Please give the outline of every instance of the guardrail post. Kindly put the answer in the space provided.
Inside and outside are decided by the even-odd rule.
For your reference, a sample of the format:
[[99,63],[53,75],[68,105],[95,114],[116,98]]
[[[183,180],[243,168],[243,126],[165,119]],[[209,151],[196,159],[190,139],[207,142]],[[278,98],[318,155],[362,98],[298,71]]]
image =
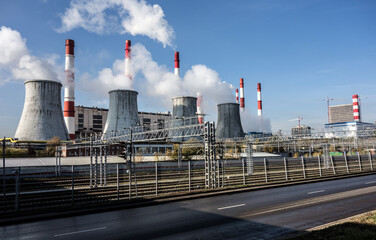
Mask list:
[[157,197],[158,194],[158,162],[155,162],[155,176],[156,188],[156,192],[155,193]]
[[265,182],[268,182],[267,167],[266,162],[266,158],[264,158],[264,164],[265,178]]
[[348,164],[347,156],[344,152],[344,158],[346,166],[347,173],[349,173],[349,169]]
[[98,165],[98,156],[97,149],[98,148],[94,147],[95,160],[94,169],[94,186],[95,188],[97,187],[98,173],[97,175]]
[[18,211],[19,209],[19,203],[20,187],[20,181],[21,167],[18,167],[18,169],[16,177],[16,184],[15,188],[16,186],[15,193],[15,210]]
[[61,174],[61,161],[62,151],[60,148],[59,154],[58,169],[58,173],[60,177]]
[[288,181],[288,177],[287,166],[286,158],[285,157],[283,158],[284,162],[285,173],[285,177],[286,181]]
[[333,160],[333,156],[330,156],[331,164],[332,164],[333,174],[336,175],[335,167],[334,164]]
[[246,185],[245,172],[245,165],[244,158],[242,158],[242,164],[243,178],[243,185]]
[[320,157],[318,154],[318,159],[319,171],[320,177],[322,177],[322,173],[321,162]]
[[369,153],[369,157],[370,163],[371,171],[373,171],[373,169],[372,156],[370,152]]
[[129,188],[129,197],[128,195],[129,199],[131,199],[132,191],[131,193],[132,189],[132,185],[131,172],[131,168],[130,166],[128,170],[128,174]]
[[362,171],[361,158],[359,152],[357,154],[358,158],[359,166],[360,171]]
[[107,146],[105,146],[103,150],[104,150],[104,185],[107,185]]
[[221,162],[222,172],[222,187],[226,186],[225,185],[225,170],[224,161],[222,158]]
[[74,204],[74,165],[71,166],[72,180],[72,184],[71,191],[72,189],[71,197],[71,201],[73,206]]
[[99,148],[100,160],[100,186],[103,186],[103,156],[102,152],[103,148],[100,144]]
[[55,163],[55,176],[57,176],[58,172],[58,153],[59,155],[58,151],[58,147],[55,147],[55,154],[56,158]]
[[188,168],[189,182],[189,193],[191,190],[191,162],[189,159],[188,164]]
[[117,179],[116,177],[117,181],[117,200],[119,200],[119,165],[117,162],[116,167],[116,173]]
[[137,163],[133,162],[134,166],[134,173],[135,185],[136,199],[138,198],[138,190],[137,181],[136,168],[136,164]]
[[90,152],[90,167],[89,171],[90,177],[90,187],[91,189],[93,185],[92,183],[93,179],[92,178],[93,168],[92,164],[93,166],[93,148],[92,137],[90,137],[90,144],[89,148]]
[[303,174],[304,180],[306,177],[305,169],[304,156],[301,157],[302,161],[302,166]]

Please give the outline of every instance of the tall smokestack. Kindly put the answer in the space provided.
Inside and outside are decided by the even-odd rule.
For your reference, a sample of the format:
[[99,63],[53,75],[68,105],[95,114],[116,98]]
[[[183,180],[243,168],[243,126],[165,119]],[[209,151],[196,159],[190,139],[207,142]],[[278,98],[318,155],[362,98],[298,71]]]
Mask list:
[[175,66],[175,75],[180,76],[180,65],[179,52],[175,52],[175,60],[174,58]]
[[258,116],[262,116],[262,107],[261,92],[261,83],[257,83],[257,93],[258,109]]
[[64,120],[71,140],[75,140],[75,120],[74,99],[75,101],[74,94],[74,41],[70,39],[66,39],[65,44],[66,47],[65,64],[66,84],[64,92]]
[[240,110],[243,111],[245,110],[245,106],[244,93],[244,82],[243,78],[240,78]]
[[239,93],[237,88],[236,91],[236,103],[239,103]]
[[202,103],[202,98],[203,98],[201,93],[199,92],[197,92],[197,112],[199,124],[203,124],[204,122],[203,112],[201,107]]
[[132,79],[131,71],[130,67],[131,55],[131,40],[126,40],[125,45],[125,75],[130,79]]
[[354,121],[359,122],[360,122],[361,118],[360,117],[359,100],[359,98],[357,94],[352,96],[353,100],[353,109]]

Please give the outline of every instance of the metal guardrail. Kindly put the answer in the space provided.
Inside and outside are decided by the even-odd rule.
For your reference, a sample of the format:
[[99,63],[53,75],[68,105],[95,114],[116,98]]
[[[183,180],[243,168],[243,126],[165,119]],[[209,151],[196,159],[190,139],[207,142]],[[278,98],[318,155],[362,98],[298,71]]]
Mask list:
[[[75,206],[105,204],[120,200],[157,198],[161,196],[181,194],[192,192],[197,192],[205,190],[205,161],[184,161],[182,162],[160,162],[136,163],[133,175],[126,164],[108,164],[102,168],[98,165],[94,165],[94,173],[90,175],[90,166],[86,165],[74,166],[62,166],[57,170],[55,166],[6,168],[6,183],[0,210],[3,216],[17,212],[48,209],[50,210]],[[223,189],[227,187],[258,186],[275,183],[287,183],[293,181],[302,181],[316,178],[367,172],[375,172],[376,162],[375,155],[363,155],[330,157],[322,156],[310,158],[252,158],[252,173],[247,170],[250,166],[246,158],[229,160],[223,159],[217,161],[216,189]]]

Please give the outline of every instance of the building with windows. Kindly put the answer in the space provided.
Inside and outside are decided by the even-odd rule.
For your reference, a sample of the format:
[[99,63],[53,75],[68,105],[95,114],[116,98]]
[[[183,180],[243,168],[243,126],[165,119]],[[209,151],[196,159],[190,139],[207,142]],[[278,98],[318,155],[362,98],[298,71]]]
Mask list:
[[291,131],[291,135],[294,137],[310,137],[311,135],[312,130],[310,126],[303,125],[301,126],[297,126],[292,128]]
[[353,104],[345,104],[341,105],[329,106],[329,124],[336,123],[350,122],[354,121],[353,106]]
[[[107,119],[108,109],[103,108],[89,107],[79,106],[75,106],[75,120],[76,138],[80,138],[89,137],[91,133],[99,133],[103,132]],[[145,131],[152,130],[160,129],[164,128],[166,122],[171,119],[171,113],[157,113],[143,112],[139,112],[140,124],[144,129]]]

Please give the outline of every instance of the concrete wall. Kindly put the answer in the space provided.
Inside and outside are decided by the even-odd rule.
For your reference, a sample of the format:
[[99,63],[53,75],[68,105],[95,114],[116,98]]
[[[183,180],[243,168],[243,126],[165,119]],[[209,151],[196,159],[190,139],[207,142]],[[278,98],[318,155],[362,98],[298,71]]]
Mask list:
[[62,83],[49,80],[30,80],[25,82],[25,101],[23,110],[18,127],[15,134],[15,137],[22,140],[46,141],[56,136],[63,140],[69,140],[67,129],[64,121],[61,102],[61,91]]
[[109,137],[112,133],[116,132],[120,133],[120,132],[124,131],[124,128],[128,128],[134,126],[139,125],[139,118],[138,111],[137,98],[138,92],[130,90],[114,90],[109,92],[109,109],[106,123],[104,131]]
[[225,138],[244,137],[244,133],[241,122],[239,109],[240,111],[239,104],[237,103],[225,103],[223,104],[218,104],[218,119],[216,129],[216,138]]

